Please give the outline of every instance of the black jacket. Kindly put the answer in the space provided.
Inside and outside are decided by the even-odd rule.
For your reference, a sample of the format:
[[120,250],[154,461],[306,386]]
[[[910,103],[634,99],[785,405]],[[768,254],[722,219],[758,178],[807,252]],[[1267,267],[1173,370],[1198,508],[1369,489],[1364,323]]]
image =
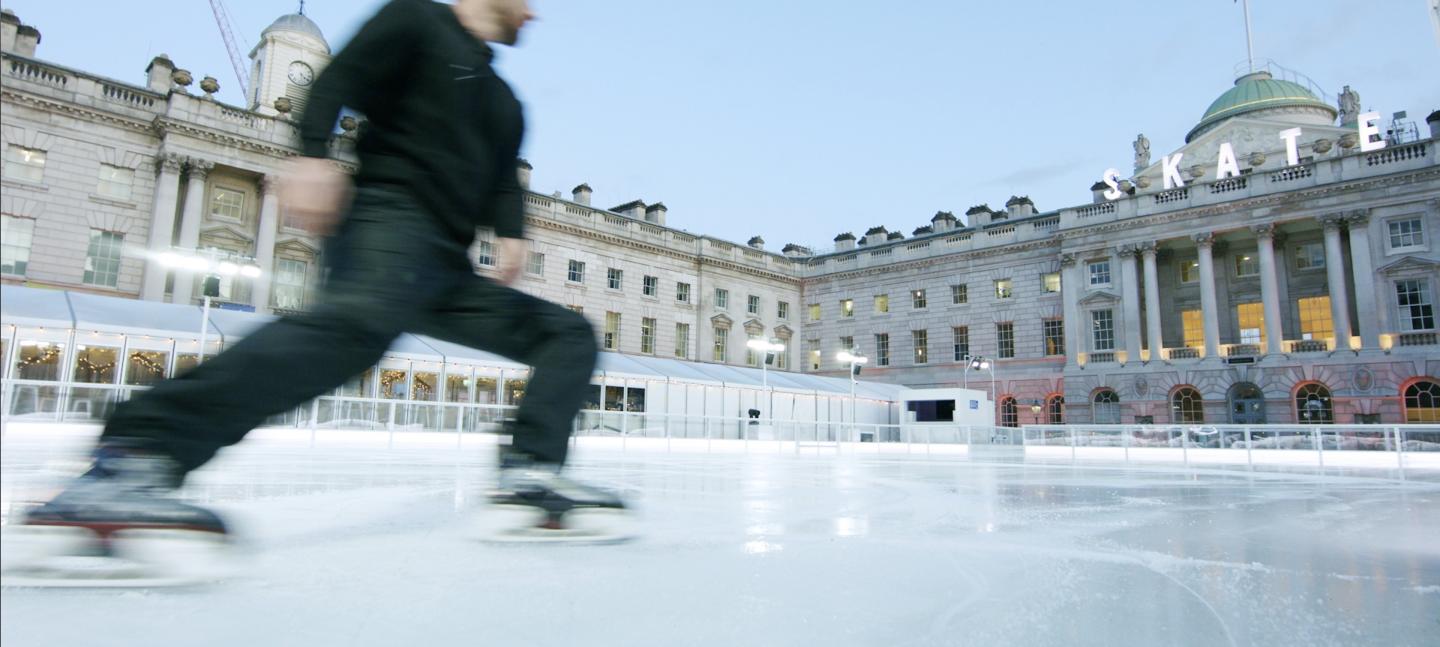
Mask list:
[[492,50],[460,25],[450,6],[425,0],[393,0],[378,12],[333,59],[316,81],[299,124],[303,156],[324,157],[342,106],[362,112],[370,121],[358,143],[360,167],[356,181],[359,185],[394,184],[405,186],[455,240],[468,245],[477,226],[493,227],[499,237],[521,238],[523,234],[523,193],[518,185],[516,164],[524,128],[522,108],[512,91],[491,66]]

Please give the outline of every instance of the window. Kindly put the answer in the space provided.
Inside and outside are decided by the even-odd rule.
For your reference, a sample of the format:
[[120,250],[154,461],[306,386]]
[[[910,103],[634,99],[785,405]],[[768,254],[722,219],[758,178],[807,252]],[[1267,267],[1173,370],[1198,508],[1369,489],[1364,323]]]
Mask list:
[[849,318],[854,316],[854,306],[853,299],[845,299],[840,301],[840,306],[841,316],[844,318]]
[[1094,409],[1093,417],[1095,424],[1119,424],[1121,420],[1120,400],[1118,395],[1113,389],[1104,389],[1095,393],[1093,400]]
[[1334,336],[1331,314],[1331,302],[1329,296],[1320,296],[1298,299],[1298,307],[1300,316],[1301,334],[1301,339],[1308,340],[1325,340]]
[[91,285],[117,287],[123,235],[113,232],[91,229],[83,276],[83,283]]
[[1297,421],[1303,424],[1330,424],[1334,422],[1331,394],[1328,388],[1318,383],[1308,383],[1298,389],[1295,396]]
[[952,304],[963,304],[968,303],[968,286],[965,284],[958,284],[956,285],[951,285]]
[[888,295],[883,294],[874,296],[874,312],[877,314],[884,314],[889,312],[889,304]]
[[545,255],[542,253],[532,252],[528,252],[527,259],[526,270],[527,274],[538,277],[542,277],[544,273]]
[[676,287],[676,300],[680,303],[689,303],[691,288],[690,284],[682,282],[677,282]]
[[814,322],[821,321],[822,316],[821,313],[821,304],[808,304],[808,315],[809,321]]
[[1428,380],[1422,380],[1411,385],[1404,390],[1403,396],[1404,400],[1405,422],[1410,423],[1433,423],[1440,422],[1440,383]]
[[675,357],[680,358],[688,358],[689,337],[690,331],[690,325],[686,323],[676,323],[675,332]]
[[1185,386],[1178,389],[1174,392],[1171,398],[1173,417],[1173,422],[1180,423],[1204,423],[1203,402],[1200,393],[1192,387]]
[[[760,354],[747,343],[746,364],[752,367],[759,367],[760,358]],[[760,335],[750,334],[747,337],[747,341],[756,341],[761,339]]]
[[137,385],[146,386],[154,384],[164,379],[169,353],[162,351],[132,350],[129,355],[125,372],[124,383],[128,385]]
[[729,295],[728,290],[717,288],[715,291],[715,295],[714,299],[716,309],[724,309],[728,308],[728,297]]
[[915,364],[923,364],[928,362],[928,331],[924,330],[914,330],[912,333],[913,355],[913,360]]
[[840,350],[854,353],[858,351],[854,342],[854,336],[842,336],[840,339]]
[[1057,356],[1065,354],[1064,332],[1063,319],[1046,319],[1042,321],[1042,328],[1045,346],[1045,354],[1048,356]]
[[4,167],[4,176],[7,178],[37,183],[42,182],[47,158],[46,151],[28,148],[12,144],[8,147]]
[[112,384],[116,382],[118,349],[109,347],[77,345],[76,350],[74,372],[72,378],[72,382],[87,383]]
[[34,230],[34,220],[5,215],[0,220],[0,273],[23,276],[26,272]]
[[654,354],[655,350],[655,334],[656,320],[653,318],[642,318],[641,331],[641,352],[647,354]]
[[1047,273],[1042,275],[1042,293],[1059,293],[1061,290],[1061,275],[1057,272]]
[[1237,320],[1240,333],[1240,344],[1256,344],[1263,345],[1266,340],[1264,321],[1263,305],[1257,302],[1239,304],[1236,306]]
[[1428,281],[1421,279],[1396,281],[1397,301],[1401,326],[1403,330],[1408,331],[1430,330],[1435,328],[1434,308],[1432,303]]
[[760,297],[756,295],[747,295],[747,313],[751,315],[758,315],[760,310]]
[[1012,281],[1009,279],[1002,279],[994,281],[995,293],[996,299],[1010,299],[1013,295]]
[[1198,282],[1199,278],[1199,265],[1198,260],[1186,259],[1179,262],[1180,276],[1180,281],[1185,284]]
[[274,283],[274,290],[272,294],[272,306],[278,309],[287,310],[299,310],[303,307],[308,266],[307,262],[290,259],[276,259]]
[[782,351],[774,352],[774,359],[775,367],[780,370],[788,370],[788,366],[789,344],[787,339],[784,344],[786,348]]
[[923,309],[927,308],[927,302],[926,291],[922,289],[912,291],[912,307],[915,309]]
[[613,290],[619,290],[623,289],[623,271],[616,268],[607,268],[607,288]]
[[1398,220],[1393,220],[1388,223],[1389,240],[1391,249],[1399,249],[1424,246],[1423,222],[1421,218],[1415,217]]
[[884,333],[874,335],[876,350],[876,366],[888,366],[890,362],[889,349],[889,335]]
[[1321,269],[1325,267],[1326,261],[1324,248],[1322,243],[1316,242],[1299,245],[1295,250],[1295,269],[1300,270]]
[[213,189],[210,212],[212,218],[236,221],[243,221],[245,194],[241,191],[217,186]]
[[811,371],[819,371],[822,359],[822,352],[819,338],[807,340],[806,344],[808,349],[807,354]]
[[603,342],[604,349],[609,350],[615,350],[618,348],[621,322],[621,314],[614,312],[607,312],[606,315]]
[[585,263],[577,260],[570,260],[568,266],[567,281],[573,283],[584,283]]
[[777,318],[781,320],[788,320],[788,302],[780,301],[777,304]]
[[1182,322],[1183,346],[1189,348],[1201,348],[1205,346],[1202,309],[1182,311]]
[[1064,423],[1064,397],[1059,395],[1054,395],[1049,398],[1046,404],[1047,424],[1054,425],[1059,425]]
[[1093,342],[1092,349],[1096,351],[1113,351],[1115,347],[1113,320],[1113,311],[1107,309],[1092,311],[1092,338]]
[[1001,358],[1011,358],[1015,357],[1014,325],[1013,322],[1002,322],[996,324],[998,356]]
[[1018,410],[1017,403],[1014,397],[1006,396],[1000,400],[999,413],[999,424],[1003,427],[1018,427]]
[[583,306],[577,305],[569,305],[565,306],[574,313],[583,315],[584,311]]
[[1111,285],[1111,268],[1109,259],[1087,262],[1087,268],[1089,279],[1089,285],[1093,287],[1107,286]]
[[1235,274],[1236,277],[1251,277],[1258,276],[1259,272],[1259,263],[1256,253],[1245,253],[1234,256]]
[[122,200],[127,200],[131,199],[134,174],[134,170],[106,164],[100,164],[97,192],[100,196]]
[[714,342],[712,359],[717,362],[728,362],[728,329],[723,327],[714,327]]
[[645,275],[642,280],[642,292],[643,296],[652,297],[656,297],[658,294],[658,277]]
[[476,264],[483,267],[492,267],[495,265],[494,252],[494,245],[492,241],[483,238],[476,241],[476,248],[477,252],[476,259]]
[[960,362],[967,361],[970,355],[969,350],[969,343],[968,326],[958,326],[952,328],[953,340],[953,361]]

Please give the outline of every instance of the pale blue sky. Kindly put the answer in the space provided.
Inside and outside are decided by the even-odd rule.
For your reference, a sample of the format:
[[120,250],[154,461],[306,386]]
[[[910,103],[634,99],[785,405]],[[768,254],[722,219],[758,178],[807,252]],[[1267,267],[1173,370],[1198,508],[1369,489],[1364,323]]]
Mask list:
[[[1011,194],[1030,195],[1041,210],[1087,203],[1090,186],[1107,166],[1129,170],[1135,133],[1146,132],[1157,154],[1177,148],[1212,100],[1230,86],[1245,50],[1241,8],[1229,0],[1007,1],[535,0],[541,21],[532,25],[520,49],[501,52],[500,67],[526,103],[530,127],[524,154],[534,165],[533,188],[546,193],[589,182],[598,206],[609,207],[635,199],[666,202],[671,226],[736,240],[763,234],[772,250],[790,241],[829,249],[834,234],[881,225],[909,234],[940,209],[959,213],[982,201],[999,208]],[[1440,105],[1440,49],[1423,0],[1253,0],[1256,54],[1309,75],[1333,96],[1347,83],[1361,94],[1364,107],[1385,114],[1404,109],[1418,122]],[[163,51],[198,77],[210,73],[222,82],[221,99],[239,104],[237,86],[206,0],[7,0],[3,5],[43,32],[39,58],[139,84],[150,57]],[[337,49],[380,4],[381,0],[308,0],[307,11]],[[296,9],[294,0],[227,0],[245,54],[272,19]]]

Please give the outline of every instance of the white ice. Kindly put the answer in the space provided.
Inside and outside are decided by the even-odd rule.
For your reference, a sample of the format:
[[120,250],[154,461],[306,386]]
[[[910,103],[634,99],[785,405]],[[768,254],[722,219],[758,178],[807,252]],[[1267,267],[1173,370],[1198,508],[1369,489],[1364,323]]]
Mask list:
[[[931,453],[868,455],[824,449],[772,451],[742,446],[621,448],[613,439],[584,440],[573,455],[573,476],[623,491],[638,507],[642,537],[617,546],[494,546],[466,538],[492,473],[493,449],[488,437],[422,436],[322,433],[311,448],[307,433],[266,431],[231,450],[192,479],[184,494],[227,514],[251,548],[243,577],[200,589],[131,591],[4,590],[0,638],[7,647],[35,645],[1029,645],[1435,645],[1440,634],[1440,471],[1410,470],[1401,481],[1392,472],[1348,469],[1141,466]],[[86,434],[12,425],[4,440],[0,506],[9,524],[18,506],[44,497],[79,468]]]

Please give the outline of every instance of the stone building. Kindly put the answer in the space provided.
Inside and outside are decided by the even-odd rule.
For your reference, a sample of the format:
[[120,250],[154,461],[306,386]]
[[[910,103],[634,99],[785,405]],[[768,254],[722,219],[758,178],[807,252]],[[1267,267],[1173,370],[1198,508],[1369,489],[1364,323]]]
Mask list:
[[[1440,169],[1436,149],[1440,113],[1430,114],[1428,137],[1389,133],[1385,148],[1363,151],[1350,100],[1332,107],[1303,85],[1258,72],[1243,76],[1207,109],[1181,148],[1151,164],[1148,140],[1137,140],[1135,172],[1112,188],[1098,182],[1091,203],[1042,212],[1026,197],[1013,196],[1000,209],[978,204],[960,217],[941,211],[907,237],[880,226],[836,237],[833,251],[788,245],[774,253],[758,235],[743,245],[675,228],[663,203],[635,199],[606,210],[591,205],[595,190],[582,183],[567,197],[530,192],[525,201],[533,247],[518,287],[584,312],[605,347],[623,352],[744,366],[763,361],[744,346],[753,337],[787,342],[772,369],[845,375],[836,353],[854,349],[870,358],[865,378],[919,387],[968,385],[996,391],[1001,424],[1044,422],[1388,422],[1440,418],[1440,341],[1434,311],[1440,287]],[[274,197],[274,178],[285,159],[297,153],[293,116],[330,55],[322,31],[304,15],[283,16],[265,30],[251,55],[252,88],[242,108],[215,101],[218,81],[194,76],[163,55],[150,62],[143,85],[126,84],[45,61],[36,54],[41,32],[7,11],[3,16],[4,258],[0,281],[179,303],[197,302],[199,276],[160,263],[166,251],[208,249],[253,261],[264,273],[256,280],[237,276],[222,285],[222,307],[282,312],[303,309],[320,277],[320,241],[287,222]],[[358,121],[343,118],[331,147],[337,163],[351,166]],[[484,231],[471,252],[481,272],[493,261],[490,235]],[[1237,176],[1217,178],[1217,160],[1234,153]],[[993,360],[994,373],[964,370],[975,355]],[[1298,127],[1293,161],[1281,134]],[[527,189],[531,167],[522,161],[517,171]]]

